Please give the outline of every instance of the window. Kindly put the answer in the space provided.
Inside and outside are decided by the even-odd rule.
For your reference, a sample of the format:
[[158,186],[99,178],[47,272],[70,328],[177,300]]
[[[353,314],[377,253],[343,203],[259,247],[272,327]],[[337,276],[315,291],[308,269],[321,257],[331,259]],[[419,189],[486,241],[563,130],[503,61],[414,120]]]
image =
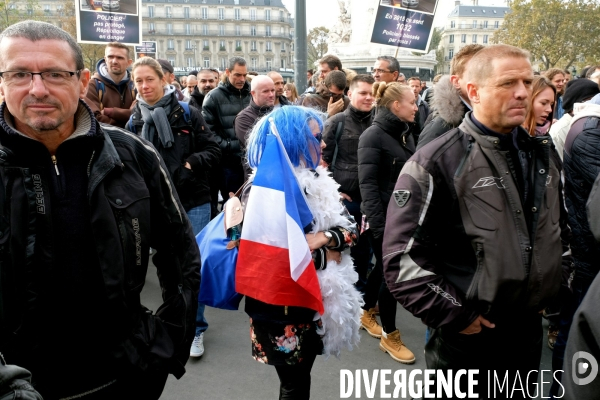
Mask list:
[[185,7],[183,8],[184,14],[184,18],[188,19],[189,17],[190,19],[190,9],[189,7]]
[[453,49],[449,49],[448,58],[450,61],[453,57],[454,51]]
[[194,59],[192,57],[188,57],[187,60],[187,66],[190,67],[194,67],[195,65]]
[[169,50],[174,50],[174,40],[172,39],[168,39],[167,48]]
[[192,44],[193,46],[192,40],[186,40],[186,50],[192,50]]
[[449,43],[454,43],[454,35],[449,35]]
[[251,9],[250,12],[250,19],[252,20],[256,20],[256,9]]
[[220,24],[219,27],[219,34],[220,36],[224,36],[225,34],[225,26],[222,24]]
[[202,28],[203,35],[207,35],[209,34],[208,25],[203,23]]
[[239,0],[234,0],[234,5],[239,5]]
[[240,14],[240,9],[235,9],[234,12],[234,16],[235,20],[239,20],[241,19]]
[[256,36],[256,26],[252,25],[254,26],[251,26],[250,35],[252,36]]
[[495,21],[494,24],[494,28],[497,29],[499,28],[499,21]]
[[207,40],[203,40],[203,50],[209,50],[209,41]]
[[151,34],[155,34],[156,30],[155,32],[155,24],[154,22],[150,22],[149,25],[149,33]]
[[473,34],[472,37],[472,43],[477,43],[477,34]]
[[241,40],[237,40],[236,43],[236,51],[242,51],[242,44]]
[[270,41],[266,41],[266,51],[272,51],[272,42]]
[[223,8],[219,8],[218,11],[218,19],[220,20],[224,20],[224,10]]
[[251,67],[254,69],[258,68],[257,67],[257,58],[253,57],[251,59]]
[[284,43],[282,43],[281,47],[281,51],[282,53],[286,51],[286,44]]
[[282,58],[281,61],[281,68],[284,69],[285,69],[285,59]]
[[169,64],[170,63],[173,67],[175,64],[175,58],[172,56],[168,57]]
[[266,58],[266,67],[269,71],[272,67],[272,59],[270,58]]
[[270,21],[271,19],[271,10],[267,10],[269,9],[265,10],[265,19],[266,21]]
[[483,35],[483,44],[488,44],[488,35]]
[[466,34],[462,34],[461,37],[461,43],[466,43],[466,36],[467,36]]
[[185,34],[187,35],[191,35],[192,33],[191,25],[188,23],[189,24],[185,24]]
[[208,19],[208,8],[204,7],[200,10],[202,10],[201,15],[202,15],[202,19]]
[[284,22],[285,20],[284,13],[281,9],[279,12],[279,20],[280,22]]
[[456,26],[456,21],[451,21],[450,26],[450,28],[455,28]]
[[251,51],[257,51],[256,42],[257,41],[252,41],[250,42],[251,46]]
[[285,29],[282,25],[280,28],[280,33],[281,37],[284,37],[285,35]]
[[477,20],[473,20],[472,23],[472,28],[477,28]]
[[225,70],[227,67],[227,62],[225,57],[222,57],[221,60],[221,70]]
[[265,36],[270,37],[271,35],[271,26],[269,25],[268,24],[265,28]]
[[240,25],[236,25],[235,28],[235,35],[237,36],[241,36],[241,29]]
[[171,6],[168,6],[164,9],[166,9],[166,16],[167,18],[171,18],[172,16],[172,11]]
[[148,16],[149,18],[153,18],[154,16],[154,6],[148,6]]
[[44,7],[44,11],[48,13],[50,12],[50,6],[49,4],[45,4]]
[[226,45],[224,40],[222,40],[220,41],[220,45],[219,47],[220,51],[226,51]]
[[203,62],[203,67],[206,68],[210,68],[210,58],[208,57],[204,57]]
[[486,30],[488,27],[488,21],[484,21],[483,26]]
[[173,34],[173,27],[172,23],[168,23],[167,26],[167,34]]

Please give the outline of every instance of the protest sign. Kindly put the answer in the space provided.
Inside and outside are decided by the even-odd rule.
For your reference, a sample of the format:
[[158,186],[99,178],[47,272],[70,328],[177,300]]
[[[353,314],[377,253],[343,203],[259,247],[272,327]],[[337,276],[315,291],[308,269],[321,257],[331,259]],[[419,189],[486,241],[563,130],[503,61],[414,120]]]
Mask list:
[[142,37],[141,9],[142,5],[141,0],[76,0],[77,40],[81,43],[88,43],[101,44],[116,41],[129,45],[136,45],[140,44]]
[[153,41],[143,41],[141,45],[142,46],[135,46],[136,60],[139,58],[146,56],[156,59],[157,49],[157,42]]

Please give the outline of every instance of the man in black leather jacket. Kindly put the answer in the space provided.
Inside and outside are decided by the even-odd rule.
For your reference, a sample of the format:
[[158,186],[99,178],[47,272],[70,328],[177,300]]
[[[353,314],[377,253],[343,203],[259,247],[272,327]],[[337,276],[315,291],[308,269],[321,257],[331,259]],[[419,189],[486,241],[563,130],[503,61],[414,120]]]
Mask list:
[[[70,397],[77,398],[86,393],[93,393],[100,398],[122,398],[159,399],[169,374],[182,377],[192,341],[199,283],[199,255],[191,227],[162,159],[151,144],[119,128],[98,123],[89,107],[83,101],[90,75],[84,67],[81,49],[68,33],[49,23],[25,21],[11,26],[0,33],[0,68],[3,72],[0,91],[6,100],[0,107],[0,350],[10,362],[32,371],[34,387],[48,400]],[[150,246],[156,250],[153,260],[159,275],[164,303],[154,316],[139,300],[148,267]]]
[[229,61],[229,66],[226,70],[226,81],[213,90],[205,97],[202,109],[202,114],[211,131],[214,132],[221,149],[222,155],[221,166],[213,172],[214,180],[211,181],[211,187],[213,207],[216,207],[216,197],[219,190],[224,199],[228,198],[228,193],[237,191],[244,182],[244,174],[241,161],[242,149],[234,130],[234,120],[237,114],[249,105],[251,97],[250,92],[250,85],[246,82],[247,70],[246,61],[240,57],[232,57]]

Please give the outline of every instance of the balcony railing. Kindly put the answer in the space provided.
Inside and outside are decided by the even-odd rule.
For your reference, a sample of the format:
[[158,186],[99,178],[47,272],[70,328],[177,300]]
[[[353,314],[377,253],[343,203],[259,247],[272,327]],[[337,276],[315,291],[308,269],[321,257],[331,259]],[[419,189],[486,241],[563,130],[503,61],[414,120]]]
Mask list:
[[217,30],[197,31],[187,31],[184,29],[174,29],[170,30],[164,29],[154,29],[154,33],[148,32],[157,35],[174,35],[197,36],[208,37],[212,36],[223,37],[249,37],[269,40],[270,39],[279,38],[292,39],[294,35],[288,34],[272,34],[269,36],[265,36],[265,32],[258,31],[256,35],[253,35],[249,32],[241,32],[238,34],[234,31],[227,30],[221,31]]
[[161,19],[165,18],[170,19],[182,19],[193,20],[212,21],[233,22],[237,23],[242,22],[246,23],[251,22],[284,23],[293,26],[293,18],[285,19],[274,19],[258,18],[240,17],[239,19],[235,18],[227,17],[221,19],[214,15],[209,15],[205,18],[202,16],[186,16],[182,13],[172,12],[164,16],[155,14],[157,13],[155,11],[152,16],[147,11],[142,13],[143,18],[157,19]]

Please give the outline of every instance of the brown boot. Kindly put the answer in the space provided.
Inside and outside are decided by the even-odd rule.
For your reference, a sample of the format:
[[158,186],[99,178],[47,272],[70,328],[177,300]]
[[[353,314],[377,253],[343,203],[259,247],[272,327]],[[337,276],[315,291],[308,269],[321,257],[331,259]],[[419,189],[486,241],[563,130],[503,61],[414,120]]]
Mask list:
[[381,338],[382,332],[382,328],[377,322],[373,308],[368,311],[362,310],[363,313],[361,317],[361,329],[365,329],[370,336],[377,338]]
[[407,364],[411,364],[415,362],[415,356],[402,342],[399,330],[387,334],[383,331],[379,347],[385,353],[387,352],[393,359],[401,363]]

